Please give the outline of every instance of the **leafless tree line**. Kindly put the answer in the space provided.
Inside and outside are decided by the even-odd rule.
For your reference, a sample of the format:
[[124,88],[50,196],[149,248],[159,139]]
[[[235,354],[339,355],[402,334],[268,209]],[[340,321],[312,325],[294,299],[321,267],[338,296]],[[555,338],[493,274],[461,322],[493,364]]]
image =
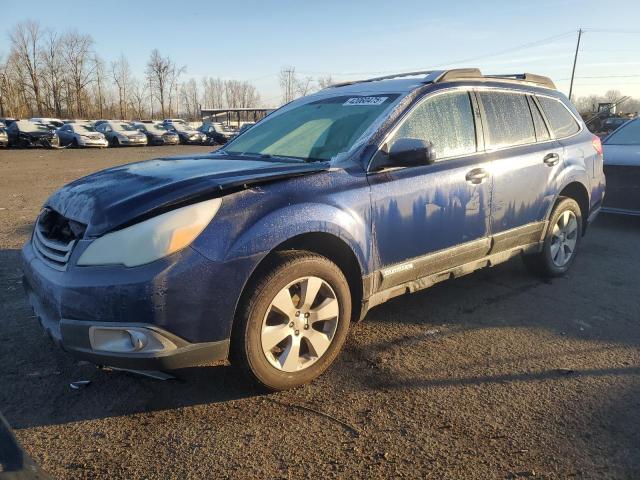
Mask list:
[[177,65],[173,59],[163,55],[156,49],[151,52],[142,78],[136,77],[125,55],[108,63],[95,52],[92,36],[75,31],[69,31],[61,34],[51,29],[45,29],[37,21],[28,21],[16,24],[9,34],[9,52],[0,52],[0,117],[28,118],[33,116],[67,118],[161,118],[183,116],[194,120],[200,117],[200,106],[215,108],[259,107],[260,97],[255,87],[248,82],[206,77],[198,83],[195,79],[183,80],[187,67]]
[[[579,97],[574,100],[576,107],[580,113],[585,114],[591,113],[596,111],[599,103],[614,102],[625,96],[618,90],[609,90],[603,95],[591,94],[593,95]],[[635,113],[640,112],[640,99],[635,98],[631,98],[620,104],[617,110],[620,112],[631,113]]]
[[306,76],[301,78],[296,74],[295,67],[290,66],[281,68],[279,75],[279,82],[282,93],[282,103],[287,103],[299,97],[305,96],[314,90],[326,88],[332,84],[333,80],[331,76],[318,77],[316,86],[312,77]]

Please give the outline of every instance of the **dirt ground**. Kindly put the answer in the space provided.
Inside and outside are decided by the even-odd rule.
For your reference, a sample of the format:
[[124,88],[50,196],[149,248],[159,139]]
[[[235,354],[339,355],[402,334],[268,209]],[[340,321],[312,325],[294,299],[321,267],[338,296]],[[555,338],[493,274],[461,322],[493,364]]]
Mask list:
[[[179,371],[175,380],[159,381],[77,363],[55,347],[45,336],[24,300],[18,258],[42,203],[58,186],[89,172],[120,163],[180,153],[208,151],[206,147],[157,147],[124,149],[51,151],[0,150],[0,408],[31,455],[55,478],[212,478],[503,478],[537,478],[640,479],[640,218],[601,216],[588,232],[570,275],[546,283],[529,276],[518,260],[397,299],[371,311],[365,321],[354,326],[344,351],[334,367],[314,383],[293,391],[268,395],[258,394],[237,378],[231,366],[207,366]],[[78,380],[92,380],[87,388],[73,391],[68,383]]]

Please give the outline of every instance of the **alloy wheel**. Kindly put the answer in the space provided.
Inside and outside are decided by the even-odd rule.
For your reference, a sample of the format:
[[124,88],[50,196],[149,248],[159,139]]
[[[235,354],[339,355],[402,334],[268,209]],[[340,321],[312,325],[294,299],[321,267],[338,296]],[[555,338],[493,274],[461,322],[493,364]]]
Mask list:
[[306,369],[325,354],[333,341],[339,321],[339,302],[333,289],[325,280],[314,276],[298,278],[279,291],[270,304],[263,320],[261,332],[261,343],[263,352],[270,364],[279,370],[287,372],[295,372]]
[[551,258],[554,264],[558,267],[564,267],[570,260],[574,253],[577,241],[578,229],[578,224],[574,212],[566,209],[558,218],[554,227],[553,225],[550,248]]

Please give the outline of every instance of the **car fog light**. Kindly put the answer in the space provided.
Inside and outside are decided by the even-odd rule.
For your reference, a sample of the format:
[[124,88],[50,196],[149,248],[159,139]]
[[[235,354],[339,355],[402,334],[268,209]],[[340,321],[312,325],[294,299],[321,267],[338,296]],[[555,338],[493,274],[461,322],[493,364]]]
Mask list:
[[93,326],[89,328],[89,337],[91,348],[97,351],[116,353],[158,353],[177,349],[177,346],[172,341],[159,333],[149,328],[129,326],[116,327],[106,326]]

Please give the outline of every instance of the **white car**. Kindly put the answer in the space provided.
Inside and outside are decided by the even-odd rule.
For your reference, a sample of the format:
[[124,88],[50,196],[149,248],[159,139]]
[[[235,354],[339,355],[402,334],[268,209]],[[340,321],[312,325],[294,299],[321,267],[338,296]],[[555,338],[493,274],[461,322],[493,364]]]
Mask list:
[[142,133],[134,126],[130,122],[119,120],[111,120],[107,121],[101,121],[95,126],[96,130],[104,134],[110,146],[147,146],[147,139],[146,135]]
[[108,147],[109,143],[103,134],[95,130],[95,128],[89,123],[69,123],[64,125],[57,130],[61,145],[66,146],[71,145],[77,147]]

